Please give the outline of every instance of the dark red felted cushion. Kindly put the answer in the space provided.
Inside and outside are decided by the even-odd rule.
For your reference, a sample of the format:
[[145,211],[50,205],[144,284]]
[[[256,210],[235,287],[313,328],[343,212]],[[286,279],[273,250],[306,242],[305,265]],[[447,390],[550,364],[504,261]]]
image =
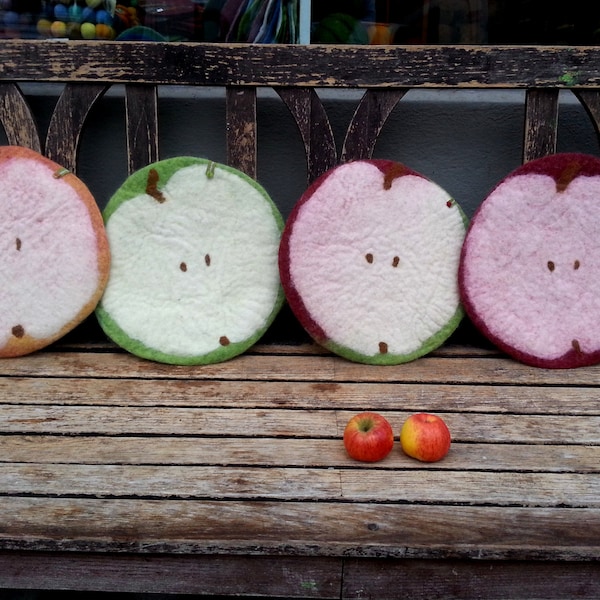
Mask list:
[[327,172],[311,185],[296,205],[286,224],[281,242],[279,260],[281,279],[289,304],[299,321],[315,340],[339,355],[354,361],[372,364],[397,364],[420,357],[442,344],[455,329],[464,315],[459,300],[457,275],[460,253],[466,230],[465,217],[457,203],[438,185],[400,163],[387,160],[362,160],[341,165]]
[[473,323],[497,346],[523,363],[545,368],[568,368],[600,363],[600,159],[583,154],[562,153],[529,162],[512,172],[495,187],[476,212],[471,222],[462,251],[459,278],[462,302]]

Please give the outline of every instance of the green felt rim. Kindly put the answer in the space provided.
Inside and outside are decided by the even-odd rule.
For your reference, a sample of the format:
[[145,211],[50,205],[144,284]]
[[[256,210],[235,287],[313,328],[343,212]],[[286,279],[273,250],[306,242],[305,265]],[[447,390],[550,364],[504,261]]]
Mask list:
[[[211,364],[228,360],[244,352],[259,340],[268,329],[284,304],[285,296],[281,284],[279,284],[272,310],[262,327],[245,340],[230,343],[207,353],[196,355],[182,355],[167,353],[149,346],[130,336],[112,317],[104,308],[101,300],[95,311],[96,317],[104,333],[118,345],[132,354],[152,361],[178,365],[194,365]],[[234,174],[257,190],[269,206],[279,232],[283,230],[284,220],[279,210],[264,188],[256,181],[244,173],[232,167],[201,158],[185,156],[166,159],[149,165],[131,174],[110,199],[102,214],[105,225],[111,217],[125,202],[140,195],[146,188],[149,171],[153,169],[158,173],[159,179],[163,185],[180,169],[191,166],[206,165],[207,173],[217,168]]]
[[426,355],[442,345],[458,327],[462,320],[465,313],[463,307],[459,304],[453,316],[443,327],[430,337],[418,348],[414,351],[406,354],[393,354],[389,353],[383,354],[366,355],[355,351],[351,348],[336,343],[332,341],[319,341],[320,344],[329,350],[342,357],[354,362],[375,365],[395,365],[410,362]]

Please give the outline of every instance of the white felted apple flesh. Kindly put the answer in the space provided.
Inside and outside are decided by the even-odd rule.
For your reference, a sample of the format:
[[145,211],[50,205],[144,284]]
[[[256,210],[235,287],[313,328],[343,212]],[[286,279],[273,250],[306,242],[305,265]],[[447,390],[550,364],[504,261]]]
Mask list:
[[82,181],[58,164],[27,148],[12,146],[0,146],[0,247],[0,357],[21,356],[42,348],[59,339],[90,315],[96,306],[107,280],[110,257],[101,214],[92,195]]
[[460,252],[466,229],[466,219],[458,204],[437,184],[399,163],[382,160],[361,160],[341,165],[324,174],[309,188],[296,205],[284,229],[280,251],[280,270],[283,286],[290,305],[300,322],[316,341],[336,353],[353,361],[374,364],[396,364],[409,361],[428,353],[443,343],[457,327],[464,315],[459,299],[457,279]]
[[263,335],[284,302],[277,267],[277,255],[283,220],[271,199],[260,185],[239,171],[198,158],[178,157],[155,163],[131,175],[109,202],[104,212],[105,222],[113,259],[108,283],[97,312],[98,319],[105,332],[125,349],[146,359],[175,364],[206,364],[226,360],[246,350]]
[[600,159],[591,156],[566,153],[553,155],[527,163],[504,178],[487,197],[473,217],[465,242],[460,270],[460,285],[465,308],[473,321],[488,338],[514,358],[529,365],[548,368],[568,368],[600,363]]

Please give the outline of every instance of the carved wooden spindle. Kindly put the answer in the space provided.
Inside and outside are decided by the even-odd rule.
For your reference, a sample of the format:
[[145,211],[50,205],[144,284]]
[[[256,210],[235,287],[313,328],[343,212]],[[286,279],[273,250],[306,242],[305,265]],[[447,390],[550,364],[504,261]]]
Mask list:
[[158,100],[157,87],[153,85],[129,84],[125,86],[126,121],[128,169],[129,174],[159,160],[158,124]]
[[103,95],[110,86],[106,84],[86,83],[67,83],[57,102],[49,124],[46,141],[46,155],[53,160],[75,173],[77,169],[77,159],[80,137],[88,115],[95,102]]
[[0,125],[5,128],[8,144],[28,147],[38,152],[42,151],[39,131],[29,104],[17,84],[11,83],[0,83]]
[[558,116],[558,101],[559,89],[529,89],[526,94],[524,143],[523,148],[523,162],[527,162],[556,152]]
[[327,170],[337,165],[337,152],[333,133],[328,116],[318,95],[313,88],[299,88],[283,87],[275,89],[290,111],[298,126],[304,144],[307,161],[308,181],[310,183]]

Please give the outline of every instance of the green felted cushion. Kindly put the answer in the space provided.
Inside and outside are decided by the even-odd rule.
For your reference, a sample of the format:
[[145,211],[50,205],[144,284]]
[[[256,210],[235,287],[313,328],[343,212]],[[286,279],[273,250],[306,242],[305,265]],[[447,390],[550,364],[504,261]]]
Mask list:
[[264,189],[252,179],[232,168],[199,158],[179,157],[155,163],[131,175],[110,200],[103,212],[113,260],[107,287],[97,310],[98,321],[107,335],[127,350],[146,359],[175,364],[208,364],[229,359],[246,350],[262,336],[280,309],[283,299],[277,268],[277,253],[283,221],[278,210]]
[[415,359],[438,347],[456,329],[463,315],[458,292],[457,273],[461,248],[465,233],[466,219],[458,204],[438,185],[400,163],[383,160],[364,160],[344,164],[324,174],[305,193],[295,207],[286,224],[280,249],[280,271],[283,286],[290,305],[300,322],[316,341],[338,354],[354,361],[375,364],[396,364]]

